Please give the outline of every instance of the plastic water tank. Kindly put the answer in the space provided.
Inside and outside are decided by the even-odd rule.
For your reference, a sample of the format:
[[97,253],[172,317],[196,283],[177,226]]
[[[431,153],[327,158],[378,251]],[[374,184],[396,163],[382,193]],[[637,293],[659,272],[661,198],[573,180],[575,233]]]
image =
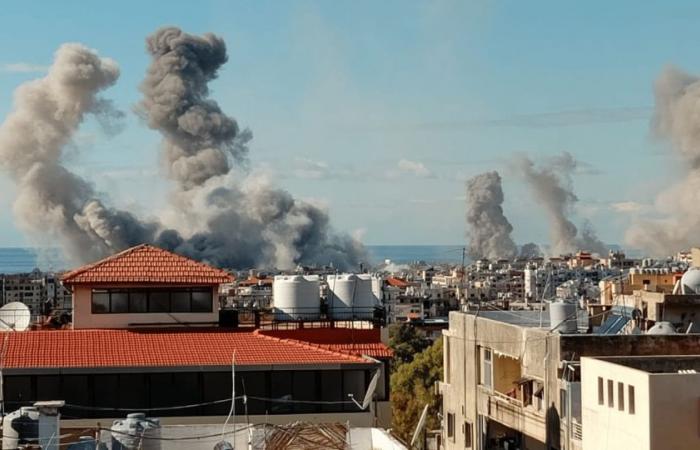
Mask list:
[[148,418],[142,413],[134,413],[128,414],[125,420],[115,420],[111,428],[112,440],[112,450],[161,450],[160,431],[160,423],[159,419]]
[[354,319],[369,320],[373,317],[375,302],[375,296],[372,290],[371,276],[367,274],[338,274],[327,276],[329,313],[331,317],[336,320],[349,320]]
[[2,427],[3,432],[2,443],[2,449],[17,450],[19,445],[32,444],[36,444],[39,436],[39,412],[37,408],[33,407],[20,407],[22,408],[8,414],[3,418]]
[[669,322],[665,321],[658,322],[648,330],[647,330],[646,334],[651,335],[664,335],[677,334],[675,327]]
[[305,276],[297,275],[285,275],[281,276],[275,276],[273,283],[273,303],[276,320],[318,320],[320,315],[320,284],[318,275],[309,275]]
[[700,269],[696,268],[691,268],[683,274],[681,280],[682,294],[700,294]]
[[558,301],[551,303],[549,307],[550,317],[550,325],[553,331],[565,334],[577,333],[577,308],[576,303],[559,300]]

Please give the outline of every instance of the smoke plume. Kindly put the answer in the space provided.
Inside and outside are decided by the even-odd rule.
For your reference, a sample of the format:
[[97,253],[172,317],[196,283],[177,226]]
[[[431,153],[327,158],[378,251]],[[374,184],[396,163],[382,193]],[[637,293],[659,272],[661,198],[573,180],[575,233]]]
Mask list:
[[517,254],[517,248],[511,236],[513,228],[503,213],[502,205],[504,198],[501,183],[501,176],[495,171],[478,174],[466,182],[467,210],[466,218],[469,229],[468,233],[469,241],[468,254],[472,260],[485,258],[489,259],[512,258]]
[[568,217],[574,205],[578,200],[572,189],[571,176],[577,166],[577,162],[572,155],[564,151],[561,155],[551,159],[544,165],[537,165],[530,159],[523,155],[518,156],[514,162],[513,167],[529,186],[536,199],[544,208],[548,218],[550,229],[550,254],[555,255],[571,253],[581,250],[602,254],[606,253],[606,247],[596,236],[590,224],[584,225],[584,230],[579,237],[577,228]]
[[153,239],[155,225],[142,223],[129,213],[109,208],[102,203],[89,183],[67,170],[62,164],[63,149],[70,143],[78,127],[88,114],[95,115],[100,123],[114,131],[114,119],[121,115],[111,107],[110,102],[98,97],[99,93],[114,84],[119,75],[118,65],[110,59],[100,57],[95,51],[78,44],[65,44],[58,49],[47,75],[43,78],[25,83],[16,90],[13,109],[0,128],[0,164],[16,182],[18,194],[14,204],[14,211],[19,226],[40,244],[60,242],[66,255],[75,263],[93,260],[128,246]]
[[627,230],[625,238],[628,245],[641,249],[654,256],[663,256],[700,245],[698,234],[700,227],[700,210],[697,206],[700,201],[700,78],[686,73],[674,67],[667,67],[655,82],[655,113],[651,124],[654,135],[667,141],[679,160],[680,181],[659,194],[655,203],[656,214],[662,218],[643,220],[635,223]]
[[528,259],[540,257],[542,256],[542,252],[537,244],[531,242],[525,244],[521,247],[519,256],[522,258],[526,258]]
[[248,151],[246,143],[253,137],[249,130],[241,131],[236,121],[222,112],[218,104],[209,97],[208,83],[215,79],[220,68],[227,60],[226,46],[222,39],[211,34],[195,37],[176,28],[162,28],[147,39],[147,49],[151,56],[151,64],[141,87],[143,98],[137,109],[149,126],[163,135],[162,152],[166,172],[177,185],[172,195],[176,225],[189,224],[183,229],[168,229],[159,236],[158,243],[180,253],[225,267],[269,267],[290,268],[298,264],[333,264],[342,269],[352,268],[366,256],[364,248],[349,236],[336,234],[330,228],[328,214],[320,208],[292,197],[288,192],[274,187],[258,176],[246,174],[231,163],[245,164]]

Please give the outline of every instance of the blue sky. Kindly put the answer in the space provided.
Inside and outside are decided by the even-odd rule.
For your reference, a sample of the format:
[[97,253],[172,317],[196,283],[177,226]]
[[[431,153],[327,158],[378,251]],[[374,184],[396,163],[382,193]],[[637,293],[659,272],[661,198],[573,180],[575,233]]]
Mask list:
[[[336,229],[360,233],[368,244],[454,244],[464,241],[464,179],[480,172],[497,169],[504,175],[505,211],[514,226],[516,242],[547,242],[548,232],[542,213],[521,182],[506,172],[507,160],[517,151],[539,157],[567,150],[587,165],[573,180],[580,201],[574,213],[576,223],[589,219],[605,242],[620,243],[625,229],[674,175],[674,163],[664,147],[650,137],[649,124],[653,103],[652,80],[670,62],[693,72],[700,72],[700,56],[696,49],[700,3],[671,1],[663,5],[625,2],[332,1],[242,2],[201,0],[197,2],[160,1],[82,2],[4,2],[0,32],[0,117],[11,109],[13,90],[22,82],[39,76],[61,42],[79,41],[118,61],[122,73],[117,85],[105,93],[127,112],[139,99],[138,86],[148,64],[143,38],[162,25],[176,25],[191,33],[213,32],[225,37],[230,59],[212,86],[212,96],[242,125],[252,128],[251,169],[265,174],[298,197],[326,204]],[[91,180],[112,204],[149,214],[166,204],[168,184],[159,173],[158,136],[130,114],[123,132],[110,138],[102,133],[88,120],[65,157],[70,168]],[[14,225],[11,210],[14,188],[6,175],[0,173],[0,246],[26,245],[28,241]]]

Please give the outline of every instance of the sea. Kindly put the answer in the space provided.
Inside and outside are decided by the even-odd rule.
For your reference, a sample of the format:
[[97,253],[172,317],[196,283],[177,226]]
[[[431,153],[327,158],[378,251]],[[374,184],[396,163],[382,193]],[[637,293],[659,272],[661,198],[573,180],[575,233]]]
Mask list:
[[[375,266],[389,261],[395,264],[408,264],[420,261],[430,264],[443,263],[461,263],[462,253],[462,246],[458,245],[370,245],[366,246],[370,256],[370,263]],[[0,273],[10,274],[19,273],[28,273],[35,269],[43,271],[60,271],[72,268],[64,259],[59,249],[42,249],[15,247],[0,247]]]

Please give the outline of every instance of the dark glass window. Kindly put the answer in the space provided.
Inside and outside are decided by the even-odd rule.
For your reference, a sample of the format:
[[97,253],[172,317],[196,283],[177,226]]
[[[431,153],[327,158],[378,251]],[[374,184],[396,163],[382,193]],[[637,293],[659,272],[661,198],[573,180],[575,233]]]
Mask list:
[[[342,394],[342,373],[339,371],[320,371],[321,381],[321,400],[325,402],[340,402],[344,400]],[[331,403],[321,405],[324,412],[333,412],[342,410],[342,404],[340,403],[335,404]]]
[[110,313],[126,313],[129,311],[129,307],[128,292],[124,291],[110,291]]
[[292,412],[293,399],[292,382],[292,373],[287,371],[273,371],[271,374],[271,380],[270,384],[271,392],[271,402],[270,411],[273,413],[288,413]]
[[13,410],[21,406],[25,406],[36,400],[35,396],[32,393],[32,381],[30,376],[22,376],[16,375],[14,376],[5,376],[3,380],[5,408]]
[[[231,394],[231,374],[224,372],[205,372],[202,374],[203,392],[203,403],[212,402],[230,398]],[[230,402],[215,403],[217,404],[208,405],[203,408],[203,415],[209,416],[218,415],[227,415],[230,409]]]
[[96,289],[92,291],[92,313],[96,314],[105,313],[170,313],[213,312],[213,293],[211,288],[198,288],[150,289]]
[[170,294],[168,291],[160,290],[154,290],[149,293],[149,312],[170,312]]
[[192,292],[191,302],[191,308],[192,312],[212,312],[212,290],[196,290]]
[[57,375],[40,375],[36,377],[37,392],[37,396],[36,400],[45,401],[60,399],[62,399],[60,391],[60,377]]
[[146,291],[129,291],[129,313],[144,313],[148,311],[148,296]]
[[191,312],[190,297],[190,291],[173,291],[171,295],[171,312]]
[[[236,375],[237,384],[236,388],[237,390],[236,395],[242,395],[244,392],[248,397],[248,403],[247,407],[249,415],[260,415],[265,414],[268,410],[265,398],[269,397],[267,390],[267,377],[265,372],[248,372],[246,371]],[[228,385],[230,389],[230,381]]]
[[93,290],[92,295],[92,313],[108,313],[110,309],[109,292],[105,290]]
[[[313,371],[297,371],[293,373],[293,393],[295,401],[308,401],[312,402],[318,400],[317,391],[318,385],[316,380],[317,372]],[[294,403],[294,413],[312,413],[318,410],[317,406],[313,403]]]
[[[361,404],[363,403],[365,392],[365,372],[361,370],[347,370],[343,372],[343,398],[349,400],[349,395],[352,395],[357,402]],[[357,411],[360,409],[353,403],[346,403],[344,409],[347,411]]]

